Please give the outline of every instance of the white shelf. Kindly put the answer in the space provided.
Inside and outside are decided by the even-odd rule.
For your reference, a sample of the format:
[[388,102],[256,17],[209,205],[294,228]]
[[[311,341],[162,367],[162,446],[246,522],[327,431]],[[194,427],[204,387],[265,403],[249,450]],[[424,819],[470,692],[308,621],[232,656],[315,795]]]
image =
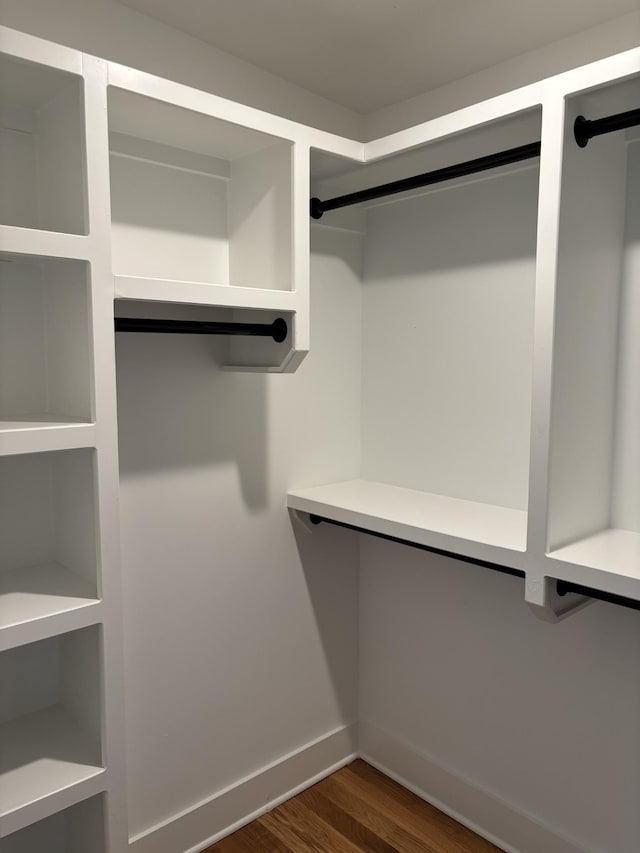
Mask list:
[[88,236],[36,229],[0,224],[0,252],[11,254],[82,260],[88,260],[90,256],[91,242]]
[[79,801],[99,790],[100,786],[95,784],[95,778],[104,772],[101,762],[99,746],[88,736],[62,708],[55,706],[23,716],[0,726],[0,813],[3,834],[9,834],[60,809]]
[[96,623],[100,618],[101,607],[94,587],[84,579],[59,564],[53,563],[21,569],[16,569],[0,573],[0,651]]
[[288,492],[288,507],[419,544],[450,550],[473,556],[479,547],[487,546],[522,553],[526,548],[527,512],[443,496],[365,480],[352,480]]
[[623,529],[609,528],[548,553],[549,559],[569,564],[577,570],[573,572],[553,572],[564,579],[605,590],[620,595],[640,599],[640,533]]
[[96,446],[95,425],[75,419],[48,414],[32,414],[24,417],[17,417],[11,420],[0,420],[0,456],[28,453],[91,447]]
[[299,299],[294,291],[244,287],[187,281],[180,281],[118,275],[114,277],[116,298],[127,300],[251,309],[263,310],[292,311],[297,310]]

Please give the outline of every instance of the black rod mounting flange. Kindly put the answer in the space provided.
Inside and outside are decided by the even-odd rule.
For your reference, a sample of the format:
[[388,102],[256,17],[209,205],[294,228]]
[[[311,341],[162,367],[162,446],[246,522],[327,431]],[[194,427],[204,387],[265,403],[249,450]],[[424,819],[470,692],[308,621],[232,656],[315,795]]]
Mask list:
[[615,114],[594,120],[589,120],[580,114],[575,120],[574,125],[574,138],[579,147],[585,148],[591,138],[619,130],[635,126],[640,125],[640,108]]

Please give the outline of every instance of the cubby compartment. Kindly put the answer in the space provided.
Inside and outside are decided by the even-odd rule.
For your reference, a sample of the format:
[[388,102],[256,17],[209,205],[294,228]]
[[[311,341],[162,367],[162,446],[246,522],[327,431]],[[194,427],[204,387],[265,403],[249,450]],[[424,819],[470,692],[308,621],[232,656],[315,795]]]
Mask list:
[[95,785],[95,777],[103,772],[101,740],[102,722],[101,665],[101,644],[99,628],[94,626],[5,651],[0,654],[0,681],[3,687],[0,697],[0,815],[3,820],[3,834],[9,834],[32,822],[33,816],[44,817],[56,810],[60,796],[67,798],[66,806],[74,800],[69,788],[77,789],[77,801],[96,791],[88,790],[87,785]]
[[103,795],[97,795],[26,827],[1,839],[2,853],[105,853],[104,806]]
[[92,421],[92,353],[90,329],[89,268],[85,262],[0,253],[0,435],[22,429],[55,428],[75,423]]
[[640,135],[637,127],[596,137],[581,149],[573,137],[573,124],[578,114],[592,120],[637,108],[640,79],[635,79],[571,98],[567,102],[561,208],[554,357],[548,532],[548,550],[552,559],[629,578],[640,579]]
[[[285,140],[111,86],[109,93],[110,162],[113,262],[114,274],[123,280],[146,279],[146,290],[140,281],[129,281],[131,287],[153,299],[157,282],[178,282],[288,291],[292,289],[292,144]],[[119,291],[126,290],[127,281],[116,284]]]
[[87,234],[83,99],[82,78],[58,70],[0,54],[0,186],[0,224],[67,233]]
[[0,458],[0,649],[26,642],[31,639],[89,623],[98,619],[90,612],[98,602],[96,535],[96,513],[94,491],[94,450],[74,450],[54,453],[30,454]]
[[[311,227],[325,229],[325,242],[333,231],[362,233],[362,379],[360,480],[295,491],[290,497],[289,506],[403,539],[458,548],[465,541],[522,552],[526,549],[539,159],[533,158],[326,214]],[[326,155],[320,157],[313,193],[329,198],[458,164],[540,141],[540,112],[535,111],[357,168],[336,162],[333,171]]]

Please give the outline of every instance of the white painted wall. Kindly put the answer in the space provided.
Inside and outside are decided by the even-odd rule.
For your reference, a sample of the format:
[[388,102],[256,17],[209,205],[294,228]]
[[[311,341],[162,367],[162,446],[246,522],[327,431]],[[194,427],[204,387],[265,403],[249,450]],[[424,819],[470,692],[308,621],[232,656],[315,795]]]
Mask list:
[[225,343],[179,337],[119,336],[117,342],[126,662],[127,740],[131,836],[136,835],[337,728],[355,722],[357,714],[358,541],[339,530],[322,539],[292,527],[285,505],[286,490],[297,485],[355,477],[359,455],[361,252],[359,238],[314,229],[312,320],[313,351],[294,375],[237,374],[219,369],[215,351]]
[[152,18],[134,11],[114,0],[0,0],[0,24],[69,46],[86,52],[164,77],[310,125],[351,137],[362,138],[363,120],[357,113],[329,101],[249,63],[167,26]]

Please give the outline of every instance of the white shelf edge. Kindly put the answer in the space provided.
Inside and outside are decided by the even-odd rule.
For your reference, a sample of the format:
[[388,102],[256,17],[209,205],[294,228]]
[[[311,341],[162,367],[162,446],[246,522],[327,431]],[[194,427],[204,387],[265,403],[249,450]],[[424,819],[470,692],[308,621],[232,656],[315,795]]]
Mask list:
[[545,554],[545,562],[548,575],[556,578],[636,600],[640,600],[640,533],[610,527]]
[[[470,557],[499,563],[508,567],[524,569],[526,554],[526,512],[487,505],[359,479],[305,489],[288,491],[287,506],[291,509],[318,515],[388,536]],[[507,535],[487,535],[484,539],[452,532],[454,528],[462,529],[464,516],[468,517],[477,528],[483,526],[481,518],[489,519],[494,516],[494,528],[503,523],[509,530]],[[430,527],[426,526],[430,510],[452,514],[453,523]],[[416,516],[424,512],[424,523],[416,524]],[[392,510],[381,508],[386,503],[387,507],[394,506]]]
[[0,652],[22,645],[100,623],[103,617],[103,606],[95,590],[89,582],[57,563],[49,563],[0,573]]
[[242,287],[195,282],[115,275],[114,278],[116,298],[124,300],[222,307],[283,311],[297,311],[299,307],[299,294],[295,291]]
[[89,261],[91,254],[92,242],[89,236],[26,228],[8,225],[0,225],[0,253],[4,253]]
[[96,427],[94,423],[37,420],[37,416],[32,416],[35,420],[20,422],[0,420],[0,457],[4,456],[92,447],[96,447]]
[[[0,836],[8,835],[104,790],[106,779],[105,768],[95,761],[101,750],[61,707],[54,706],[0,725],[0,762],[6,761],[14,768],[6,772],[0,771]],[[62,747],[69,757],[57,760],[49,758],[49,763],[34,757],[34,751],[39,756],[56,755]],[[7,796],[11,790],[12,800]]]

